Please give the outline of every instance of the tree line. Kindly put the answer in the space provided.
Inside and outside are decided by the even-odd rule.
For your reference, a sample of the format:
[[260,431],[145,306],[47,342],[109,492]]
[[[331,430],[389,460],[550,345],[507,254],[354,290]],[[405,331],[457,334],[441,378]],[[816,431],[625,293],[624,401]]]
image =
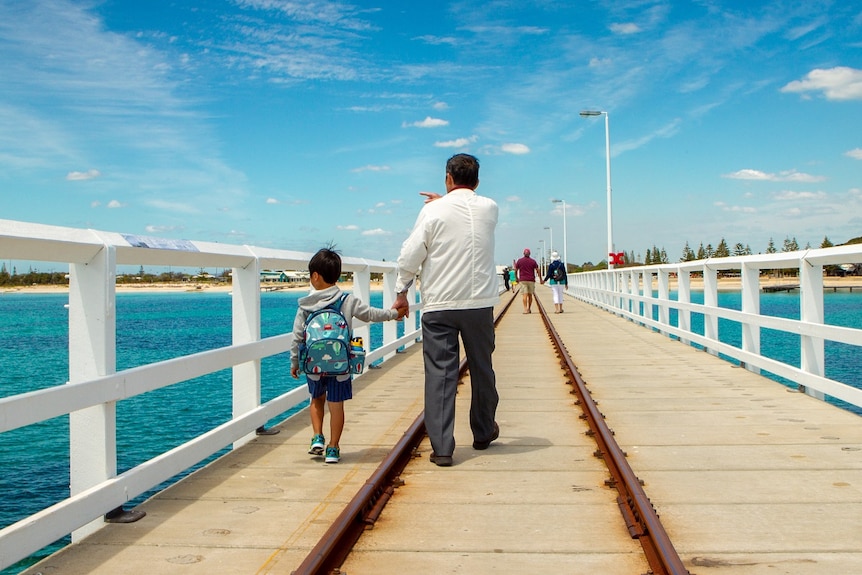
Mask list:
[[[732,249],[723,237],[715,248],[710,242],[705,246],[701,243],[696,251],[691,248],[689,242],[686,242],[678,261],[682,262],[700,260],[710,258],[753,255],[753,251],[748,244],[736,243]],[[633,251],[625,253],[624,259],[627,265],[649,265],[670,263],[669,257],[664,247],[659,248],[655,244],[651,248],[647,248],[644,259]],[[813,249],[810,243],[801,249],[796,238],[785,237],[781,250],[781,252],[791,252],[803,249]],[[771,237],[764,253],[771,254],[780,251]],[[825,236],[818,248],[827,248],[836,245]],[[843,245],[862,243],[862,236],[850,240]]]
[[[219,274],[214,276],[206,272],[203,268],[195,275],[189,273],[170,271],[157,274],[146,272],[142,265],[136,274],[117,274],[115,283],[124,285],[133,284],[168,283],[185,282],[193,280],[198,281],[230,281],[230,270],[226,269]],[[69,286],[68,272],[57,272],[53,271],[43,272],[30,268],[26,273],[19,274],[13,265],[11,273],[7,268],[6,263],[2,262],[0,266],[0,286],[15,287],[37,285],[48,285]]]

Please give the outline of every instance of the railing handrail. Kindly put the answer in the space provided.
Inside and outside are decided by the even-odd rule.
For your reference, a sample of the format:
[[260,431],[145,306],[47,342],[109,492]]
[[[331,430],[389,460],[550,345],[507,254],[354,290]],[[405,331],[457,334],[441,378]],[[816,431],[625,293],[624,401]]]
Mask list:
[[[688,344],[695,343],[713,355],[724,354],[755,373],[764,370],[796,383],[801,391],[821,399],[828,395],[862,408],[862,390],[825,376],[824,341],[831,341],[862,347],[862,329],[826,324],[824,320],[824,265],[862,264],[862,244],[843,246],[767,254],[751,255],[595,271],[569,275],[568,294]],[[760,314],[761,275],[765,270],[795,270],[800,294],[800,319],[793,319]],[[799,335],[801,363],[798,367],[763,356],[760,352],[760,331],[764,328]],[[742,304],[740,310],[718,306],[719,272],[738,269]],[[743,328],[740,348],[719,340],[719,318],[735,322]],[[703,303],[691,302],[693,273],[703,277]],[[703,314],[704,334],[691,331],[691,313]],[[671,277],[677,282],[677,299],[671,299]],[[670,309],[677,312],[676,324],[671,323]],[[852,287],[862,288],[862,276],[858,284]]]
[[[304,270],[313,254],[260,247],[184,240],[180,241],[100,231],[60,227],[0,219],[0,259],[68,263],[70,267],[69,304],[69,383],[0,399],[0,433],[68,414],[70,430],[70,497],[0,530],[0,570],[70,533],[76,541],[103,526],[103,515],[227,447],[238,447],[254,438],[254,430],[273,417],[290,410],[307,399],[307,391],[301,386],[261,404],[260,360],[289,350],[293,339],[291,332],[260,338],[260,272],[264,269]],[[232,268],[232,341],[230,345],[116,372],[116,327],[114,311],[117,265],[131,265]],[[177,447],[117,475],[115,402],[228,368],[233,368],[233,411],[232,419]],[[354,293],[365,300],[370,295],[371,273],[383,274],[383,308],[394,302],[395,263],[343,256],[343,270],[354,274]],[[400,338],[392,321],[383,325],[383,345],[372,348],[368,324],[356,321],[353,332],[364,337],[367,346],[366,365],[392,357],[398,348],[412,345],[419,339],[418,314],[411,314]],[[416,289],[411,287],[410,300],[416,300]],[[420,302],[410,309],[422,310]]]

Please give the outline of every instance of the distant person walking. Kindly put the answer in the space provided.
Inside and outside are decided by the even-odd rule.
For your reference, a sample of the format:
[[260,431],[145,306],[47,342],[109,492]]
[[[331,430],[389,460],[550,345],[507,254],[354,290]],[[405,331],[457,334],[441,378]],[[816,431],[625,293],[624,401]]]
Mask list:
[[503,277],[505,290],[508,292],[510,290],[509,273],[509,269],[508,267],[504,267],[502,271],[502,275]]
[[445,177],[446,195],[423,192],[427,199],[408,238],[403,243],[398,261],[399,270],[395,285],[397,295],[393,307],[399,310],[410,307],[405,294],[421,269],[421,290],[423,302],[422,325],[425,378],[425,426],[432,448],[431,461],[441,467],[452,466],[455,446],[454,431],[459,359],[459,334],[469,365],[471,388],[470,424],[474,450],[484,450],[500,436],[495,416],[499,399],[492,362],[495,340],[493,306],[499,301],[497,273],[494,258],[495,229],[498,218],[498,206],[492,199],[478,195],[474,191],[479,183],[479,161],[469,154],[458,154],[447,160]]
[[552,252],[551,257],[552,261],[547,270],[544,281],[548,282],[552,291],[555,308],[555,313],[563,313],[563,293],[567,286],[567,278],[566,267],[564,263],[560,261],[560,255],[556,252]]
[[524,308],[523,314],[530,314],[535,290],[535,284],[537,277],[541,283],[541,280],[538,263],[530,257],[531,253],[528,247],[523,250],[523,257],[518,260],[515,264],[518,276],[518,281],[521,286],[522,294],[522,300]]

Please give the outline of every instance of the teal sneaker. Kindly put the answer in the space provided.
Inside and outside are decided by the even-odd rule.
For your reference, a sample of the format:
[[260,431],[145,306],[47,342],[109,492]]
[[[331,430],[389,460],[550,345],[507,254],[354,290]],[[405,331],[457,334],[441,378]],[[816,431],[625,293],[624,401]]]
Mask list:
[[308,453],[312,455],[323,455],[326,440],[324,436],[320,434],[315,434],[312,439],[310,447]]
[[339,463],[340,459],[340,451],[339,447],[327,447],[325,455],[325,463]]

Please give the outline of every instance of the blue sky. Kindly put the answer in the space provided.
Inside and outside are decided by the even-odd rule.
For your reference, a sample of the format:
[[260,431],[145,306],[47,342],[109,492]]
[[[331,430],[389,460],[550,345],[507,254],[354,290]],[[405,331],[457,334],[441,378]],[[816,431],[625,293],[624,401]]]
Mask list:
[[642,254],[655,244],[677,260],[685,244],[743,243],[762,253],[771,237],[779,247],[787,236],[817,248],[825,235],[836,244],[862,234],[862,6],[858,2],[708,1],[670,2],[641,0],[559,2],[554,0],[405,2],[401,1],[175,0],[0,0],[0,218],[138,234],[312,251],[333,240],[346,254],[394,260],[423,203],[419,191],[444,191],[444,161],[455,152],[473,153],[482,163],[479,192],[494,198],[500,207],[496,257],[501,264],[519,256],[523,247],[563,249],[563,199],[566,203],[565,225],[570,262],[602,261],[607,251],[604,118],[580,118],[585,108],[609,113],[615,250]]

